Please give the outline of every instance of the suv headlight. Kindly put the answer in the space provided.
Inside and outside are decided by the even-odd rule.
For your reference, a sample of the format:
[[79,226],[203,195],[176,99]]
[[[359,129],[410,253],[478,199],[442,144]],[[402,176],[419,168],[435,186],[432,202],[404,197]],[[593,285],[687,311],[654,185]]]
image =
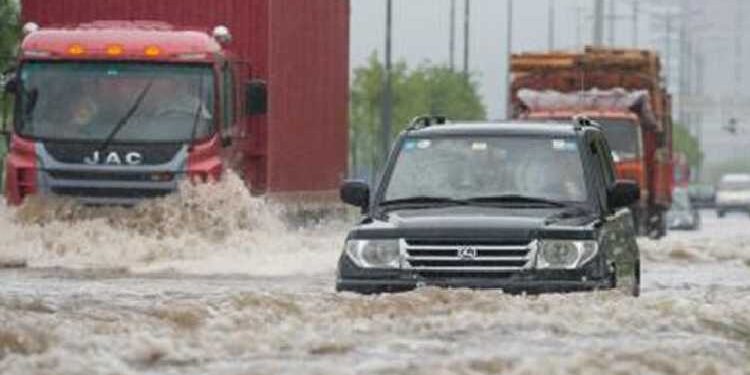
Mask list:
[[400,248],[398,240],[348,240],[345,246],[345,251],[348,257],[358,266],[362,268],[400,268]]
[[595,241],[579,241],[557,240],[545,240],[540,241],[539,250],[537,257],[537,269],[575,269],[585,264],[595,257],[598,252],[598,243]]

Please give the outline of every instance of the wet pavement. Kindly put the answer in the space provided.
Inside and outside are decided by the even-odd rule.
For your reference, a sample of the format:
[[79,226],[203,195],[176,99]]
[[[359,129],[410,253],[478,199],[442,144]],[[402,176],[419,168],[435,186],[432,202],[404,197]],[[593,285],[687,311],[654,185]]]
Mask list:
[[334,270],[346,225],[338,221],[303,230],[285,230],[276,210],[261,201],[247,197],[240,199],[231,180],[223,197],[205,198],[205,192],[188,190],[179,202],[164,202],[133,211],[94,213],[64,204],[53,207],[0,208],[0,263],[27,267],[0,269],[0,374],[536,374],[750,374],[750,234],[746,231],[750,218],[740,215],[718,220],[712,211],[703,211],[704,227],[698,232],[674,232],[662,241],[640,241],[643,254],[643,297],[636,299],[613,292],[559,295],[511,296],[495,291],[425,289],[403,294],[372,296],[333,293]]

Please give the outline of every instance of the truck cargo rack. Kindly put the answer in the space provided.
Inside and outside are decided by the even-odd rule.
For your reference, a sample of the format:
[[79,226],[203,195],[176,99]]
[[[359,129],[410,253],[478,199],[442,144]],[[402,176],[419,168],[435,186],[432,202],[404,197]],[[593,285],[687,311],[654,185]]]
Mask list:
[[407,126],[407,131],[412,131],[421,129],[426,128],[437,125],[443,125],[448,124],[449,120],[446,116],[430,115],[420,115],[412,119],[408,127]]
[[575,115],[573,116],[573,120],[574,124],[577,129],[581,129],[587,127],[593,127],[601,130],[602,129],[600,124],[593,120],[589,117],[588,116],[579,114],[580,115]]

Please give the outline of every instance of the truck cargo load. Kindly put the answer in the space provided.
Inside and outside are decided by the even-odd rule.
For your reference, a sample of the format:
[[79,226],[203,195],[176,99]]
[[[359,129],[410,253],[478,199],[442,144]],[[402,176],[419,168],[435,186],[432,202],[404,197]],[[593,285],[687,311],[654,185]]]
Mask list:
[[568,119],[579,114],[591,118],[601,125],[613,153],[619,178],[637,181],[642,189],[642,198],[638,205],[633,207],[637,224],[642,234],[660,238],[666,233],[665,214],[671,204],[671,194],[673,185],[671,99],[662,83],[660,61],[657,55],[651,51],[598,48],[589,47],[582,52],[523,53],[512,56],[511,113],[514,118],[545,119]]

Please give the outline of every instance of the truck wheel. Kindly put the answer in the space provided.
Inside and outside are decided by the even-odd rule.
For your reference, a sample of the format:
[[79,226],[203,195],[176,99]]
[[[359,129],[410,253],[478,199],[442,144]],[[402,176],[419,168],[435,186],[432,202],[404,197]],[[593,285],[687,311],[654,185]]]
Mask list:
[[717,210],[717,214],[718,218],[724,218],[725,216],[725,212],[721,210]]
[[635,266],[634,269],[634,279],[632,287],[631,295],[636,298],[640,296],[641,282],[641,278],[640,261],[637,261]]

